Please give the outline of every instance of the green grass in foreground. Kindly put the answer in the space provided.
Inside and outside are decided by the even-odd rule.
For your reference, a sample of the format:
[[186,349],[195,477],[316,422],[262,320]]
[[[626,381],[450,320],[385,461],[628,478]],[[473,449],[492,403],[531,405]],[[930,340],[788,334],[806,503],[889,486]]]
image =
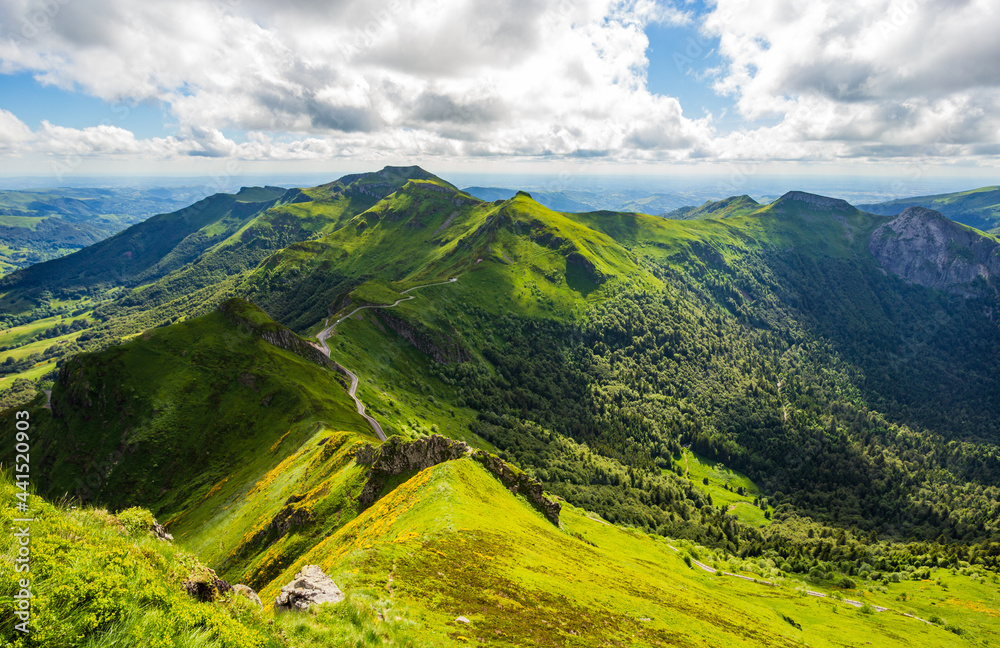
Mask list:
[[[11,564],[5,564],[0,582],[0,643],[15,648],[34,646],[106,648],[143,645],[152,648],[278,648],[282,643],[260,611],[245,599],[232,595],[216,603],[197,602],[182,589],[184,579],[206,575],[206,567],[179,546],[153,537],[142,518],[152,519],[147,512],[132,510],[116,516],[98,508],[72,509],[50,504],[34,494],[28,499],[35,522],[31,524],[30,574],[14,574]],[[29,635],[15,631],[14,598],[20,591],[19,578],[29,577],[32,595]],[[0,523],[5,530],[0,543],[7,561],[11,560],[14,538],[7,530],[20,525],[13,523],[12,505],[0,507]],[[5,503],[13,502],[18,491],[7,472],[0,476],[0,496]]]
[[[1000,627],[987,612],[975,615],[979,626],[960,636],[942,627],[902,616],[898,601],[891,612],[870,614],[834,598],[812,598],[798,591],[804,583],[781,576],[776,567],[721,557],[703,548],[670,541],[604,523],[571,506],[563,507],[562,528],[558,530],[469,459],[462,459],[421,471],[300,558],[260,593],[268,601],[303,564],[320,564],[347,593],[373,606],[396,625],[392,631],[422,646],[492,645],[507,646],[702,645],[725,646],[836,646],[869,644],[876,646],[940,646],[975,645]],[[684,563],[687,555],[727,570],[768,576],[780,583],[776,587],[709,573]],[[878,602],[892,593],[840,592],[846,597]],[[986,607],[990,598],[985,591],[968,594]],[[300,623],[279,618],[279,624]]]

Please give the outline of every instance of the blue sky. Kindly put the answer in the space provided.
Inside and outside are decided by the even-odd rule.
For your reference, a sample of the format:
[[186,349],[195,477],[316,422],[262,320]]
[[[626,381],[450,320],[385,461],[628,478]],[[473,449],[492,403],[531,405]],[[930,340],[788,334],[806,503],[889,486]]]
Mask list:
[[975,0],[960,7],[942,0],[903,4],[890,1],[717,0],[712,2],[636,0],[501,0],[488,6],[469,0],[294,0],[278,8],[264,0],[93,0],[89,2],[8,0],[0,9],[0,174],[205,173],[233,170],[300,172],[415,162],[434,168],[518,172],[725,174],[766,172],[915,177],[946,175],[991,176],[1000,150],[1000,77],[993,62],[1000,59],[1000,6]]
[[126,100],[119,102],[109,102],[78,91],[66,90],[39,82],[31,72],[23,71],[0,76],[0,107],[11,112],[33,129],[40,127],[43,120],[62,126],[78,129],[104,124],[125,126],[139,137],[145,138],[168,135],[171,129],[168,125],[169,118],[160,103],[151,101],[142,103]]

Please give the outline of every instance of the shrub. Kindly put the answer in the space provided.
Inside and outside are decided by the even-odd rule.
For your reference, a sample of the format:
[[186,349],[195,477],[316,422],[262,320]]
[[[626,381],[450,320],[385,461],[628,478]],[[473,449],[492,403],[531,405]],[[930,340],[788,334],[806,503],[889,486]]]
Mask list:
[[151,529],[155,521],[151,512],[146,509],[139,507],[132,507],[119,512],[117,516],[118,519],[124,527],[128,535],[133,536],[140,534]]

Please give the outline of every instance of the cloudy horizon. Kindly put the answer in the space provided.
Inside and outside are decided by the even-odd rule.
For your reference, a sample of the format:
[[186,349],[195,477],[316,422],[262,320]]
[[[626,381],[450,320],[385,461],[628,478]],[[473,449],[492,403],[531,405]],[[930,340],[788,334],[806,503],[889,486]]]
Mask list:
[[0,174],[197,174],[221,170],[292,173],[414,163],[445,170],[573,170],[600,173],[730,173],[734,170],[849,175],[988,177],[995,172],[1000,144],[1000,73],[998,69],[1000,8],[984,1],[800,2],[785,0],[699,2],[638,0],[509,0],[485,5],[467,0],[298,0],[277,8],[262,0],[175,1],[77,0],[7,0],[0,11]]

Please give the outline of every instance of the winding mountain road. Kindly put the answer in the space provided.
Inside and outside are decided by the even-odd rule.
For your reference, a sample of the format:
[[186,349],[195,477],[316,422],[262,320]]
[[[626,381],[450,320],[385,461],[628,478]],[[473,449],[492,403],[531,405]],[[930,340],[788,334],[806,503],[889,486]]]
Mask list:
[[[456,282],[458,278],[454,277],[444,281],[413,287],[399,292],[407,296],[399,299],[390,305],[372,305],[362,306],[341,317],[317,334],[318,345],[314,345],[329,359],[332,354],[327,340],[332,334],[337,325],[362,310],[372,308],[392,308],[397,306],[402,302],[414,299],[415,295],[409,295],[411,291],[439,285],[447,284]],[[358,413],[367,420],[381,441],[385,441],[386,437],[379,423],[371,416],[366,413],[366,407],[358,397],[357,392],[359,381],[358,375],[343,366],[336,364],[337,368],[347,376],[351,382],[348,392],[349,396],[354,400]]]

